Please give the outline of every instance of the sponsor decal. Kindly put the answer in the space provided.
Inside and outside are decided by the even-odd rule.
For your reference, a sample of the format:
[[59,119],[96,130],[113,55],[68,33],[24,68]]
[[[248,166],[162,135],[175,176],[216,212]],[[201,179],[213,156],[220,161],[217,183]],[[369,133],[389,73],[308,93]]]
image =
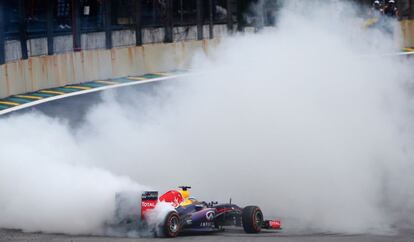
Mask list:
[[215,213],[214,211],[208,211],[205,216],[207,217],[205,218],[209,221],[212,221],[214,219]]
[[157,200],[158,198],[158,192],[154,191],[148,191],[150,192],[146,192],[142,193],[141,199],[144,201],[149,200]]
[[142,207],[155,207],[156,203],[157,202],[143,202],[141,203]]
[[211,222],[204,222],[200,223],[200,226],[203,227],[212,227],[213,225],[213,223]]

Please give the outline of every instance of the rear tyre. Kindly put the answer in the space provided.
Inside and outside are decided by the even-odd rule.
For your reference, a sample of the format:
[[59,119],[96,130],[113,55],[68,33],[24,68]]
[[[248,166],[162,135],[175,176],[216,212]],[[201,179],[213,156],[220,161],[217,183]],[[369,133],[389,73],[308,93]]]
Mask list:
[[242,222],[244,230],[247,233],[259,233],[261,230],[263,222],[263,214],[260,208],[256,206],[248,206],[243,209],[242,214]]
[[179,233],[181,228],[180,223],[180,218],[177,212],[173,211],[168,213],[164,221],[162,228],[164,236],[168,238],[172,238],[177,237],[177,236]]

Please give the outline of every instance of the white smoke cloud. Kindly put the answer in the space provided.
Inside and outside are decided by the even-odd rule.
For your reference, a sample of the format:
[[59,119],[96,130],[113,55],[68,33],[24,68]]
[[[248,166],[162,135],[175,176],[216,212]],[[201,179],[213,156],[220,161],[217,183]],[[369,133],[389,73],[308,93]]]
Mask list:
[[162,235],[162,231],[158,230],[164,222],[164,221],[166,217],[170,212],[175,211],[175,208],[169,203],[163,202],[159,202],[155,207],[153,210],[149,210],[146,214],[147,218],[146,222],[147,222],[149,227],[158,229],[157,233],[161,235]]
[[22,229],[29,231],[76,233],[101,233],[105,222],[111,220],[115,209],[115,193],[125,190],[143,191],[144,187],[137,184],[128,178],[114,175],[103,169],[87,165],[88,156],[87,151],[78,146],[77,142],[65,124],[38,114],[30,114],[22,116],[4,119],[0,121],[0,126],[3,131],[0,151],[0,227]]
[[[381,55],[399,51],[398,40],[388,33],[378,29],[369,30],[362,28],[364,22],[351,5],[338,1],[289,1],[281,11],[277,28],[265,30],[255,35],[240,35],[222,41],[221,45],[208,57],[198,55],[192,63],[196,71],[203,71],[204,75],[156,85],[146,93],[131,91],[108,92],[104,93],[104,101],[87,114],[86,122],[75,130],[68,129],[64,123],[38,115],[27,115],[0,121],[5,136],[0,145],[0,207],[6,207],[7,216],[0,216],[0,227],[18,227],[31,230],[74,232],[85,232],[83,224],[66,230],[66,217],[92,225],[88,229],[94,228],[107,216],[115,192],[120,189],[137,190],[143,189],[122,175],[163,190],[180,185],[193,185],[193,195],[206,200],[226,200],[230,198],[241,205],[256,204],[263,208],[265,215],[285,217],[285,228],[323,232],[342,232],[346,233],[385,232],[397,224],[411,222],[414,197],[411,191],[414,184],[412,157],[412,118],[408,91],[412,74],[409,61]],[[60,208],[69,206],[68,213],[60,212]],[[38,222],[26,223],[27,217]],[[32,207],[31,213],[20,212]],[[24,196],[26,200],[16,204]]]

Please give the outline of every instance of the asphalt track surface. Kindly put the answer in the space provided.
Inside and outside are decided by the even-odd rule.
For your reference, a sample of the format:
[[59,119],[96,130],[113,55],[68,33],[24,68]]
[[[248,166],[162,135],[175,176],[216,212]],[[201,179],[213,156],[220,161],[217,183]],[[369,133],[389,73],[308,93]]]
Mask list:
[[[164,241],[168,240],[175,241],[214,241],[219,242],[223,241],[246,242],[252,241],[265,242],[269,241],[286,242],[328,242],[332,241],[337,242],[383,242],[387,241],[406,242],[414,242],[414,228],[399,231],[392,234],[383,235],[367,234],[357,234],[353,235],[300,232],[289,230],[264,232],[259,234],[245,234],[241,229],[233,228],[227,228],[225,232],[220,232],[204,234],[186,234],[174,239],[168,239],[147,237],[139,238],[81,235],[50,234],[46,233],[29,233],[18,230],[0,229],[0,242],[11,241],[16,242],[20,241],[31,242],[112,242],[121,241],[119,242],[139,241]],[[103,100],[100,92],[84,95],[71,97],[43,104],[33,107],[17,111],[13,113],[5,115],[0,118],[5,118],[9,116],[22,114],[33,111],[40,112],[48,116],[61,118],[66,120],[74,127],[81,125],[86,113],[97,104]],[[163,83],[149,83],[127,88],[120,88],[115,91],[121,97],[124,92],[128,92],[132,90],[137,93],[156,93],[157,86]]]
[[35,242],[118,242],[128,242],[132,241],[143,242],[149,241],[151,242],[171,240],[172,241],[197,241],[202,242],[206,241],[225,242],[247,242],[252,241],[265,242],[269,241],[286,242],[367,242],[386,242],[390,241],[395,242],[414,242],[414,230],[405,230],[393,235],[373,235],[365,234],[355,235],[333,234],[302,233],[278,232],[265,232],[258,234],[246,234],[240,229],[229,229],[225,230],[227,231],[214,233],[198,235],[194,234],[186,234],[173,239],[157,238],[134,238],[116,237],[94,236],[81,235],[77,236],[57,234],[29,233],[25,233],[15,230],[0,230],[0,241],[11,241],[16,242],[20,241]]

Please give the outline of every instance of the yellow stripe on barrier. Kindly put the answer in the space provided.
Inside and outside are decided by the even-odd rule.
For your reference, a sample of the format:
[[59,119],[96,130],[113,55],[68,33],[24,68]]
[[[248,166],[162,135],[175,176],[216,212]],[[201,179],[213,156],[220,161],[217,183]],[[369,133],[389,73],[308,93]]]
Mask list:
[[414,48],[404,48],[403,50],[407,52],[414,52]]
[[151,74],[165,76],[169,75],[169,73],[163,72],[156,72],[154,73],[149,73]]
[[22,95],[14,95],[16,96],[14,97],[27,99],[40,100],[44,98],[36,96]]
[[146,78],[140,77],[128,77],[128,79],[133,80],[146,80]]
[[65,94],[67,93],[57,91],[45,90],[41,90],[43,91],[38,91],[42,93],[52,94],[61,95]]
[[94,82],[100,83],[112,85],[118,84],[120,83],[108,81],[96,81]]
[[93,89],[91,87],[81,86],[66,86],[63,88],[77,89],[84,90],[88,90]]
[[21,104],[18,103],[6,101],[0,101],[0,104],[3,104],[13,106],[18,106]]

